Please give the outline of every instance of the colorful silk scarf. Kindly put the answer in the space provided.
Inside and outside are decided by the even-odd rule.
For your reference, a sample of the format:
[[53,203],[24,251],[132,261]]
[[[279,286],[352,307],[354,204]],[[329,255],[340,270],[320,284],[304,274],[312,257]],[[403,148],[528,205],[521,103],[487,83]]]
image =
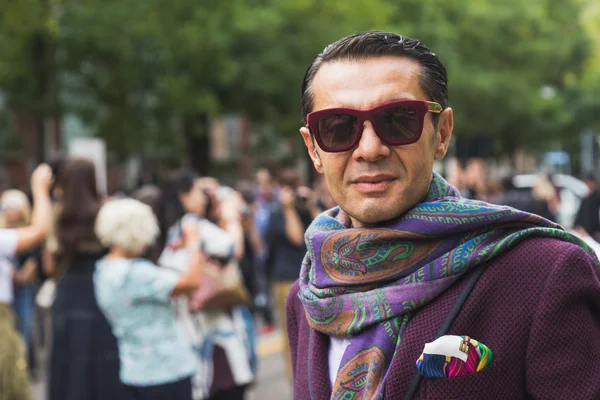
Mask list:
[[553,237],[580,245],[592,254],[585,242],[566,232],[558,225],[535,215],[509,208],[461,198],[459,192],[438,175],[434,174],[427,196],[421,203],[398,219],[385,223],[378,227],[352,228],[350,217],[338,207],[327,211],[316,218],[305,234],[308,251],[301,268],[299,296],[306,312],[309,324],[315,330],[334,337],[350,339],[342,359],[332,393],[332,399],[378,399],[382,397],[388,368],[410,318],[411,312],[427,303],[442,293],[466,272],[502,254],[524,239],[533,236]]

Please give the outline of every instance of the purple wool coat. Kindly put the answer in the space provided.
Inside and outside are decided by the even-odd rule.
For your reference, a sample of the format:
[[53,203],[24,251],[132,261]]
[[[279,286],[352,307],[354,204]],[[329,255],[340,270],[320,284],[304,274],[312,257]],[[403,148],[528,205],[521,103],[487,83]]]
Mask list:
[[[551,238],[529,238],[491,262],[473,289],[447,334],[466,335],[485,344],[492,350],[494,360],[486,369],[470,375],[448,379],[422,379],[413,398],[420,399],[596,399],[600,399],[600,275],[593,259],[578,246]],[[288,294],[287,311],[287,325],[294,376],[293,391],[295,400],[327,400],[332,396],[328,374],[329,337],[310,328],[298,295],[298,281]],[[433,340],[444,319],[462,291],[471,274],[467,273],[443,294],[418,310],[409,323],[391,363],[385,389],[385,399],[402,399],[416,370],[416,362],[426,343]]]

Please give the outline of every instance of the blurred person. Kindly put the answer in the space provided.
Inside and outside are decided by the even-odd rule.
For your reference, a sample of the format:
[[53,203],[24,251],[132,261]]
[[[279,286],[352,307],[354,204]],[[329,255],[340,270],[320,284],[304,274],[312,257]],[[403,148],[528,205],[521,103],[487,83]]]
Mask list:
[[308,198],[307,204],[310,215],[312,219],[316,218],[320,214],[325,211],[336,206],[335,202],[332,197],[326,182],[324,179],[320,178],[313,183],[313,189],[303,186],[298,188],[298,191],[302,197]]
[[[17,327],[24,339],[28,353],[28,365],[32,373],[34,366],[34,361],[32,344],[33,324],[35,313],[34,299],[41,255],[39,245],[17,255],[11,260],[14,268],[13,282],[14,286],[14,297],[13,308],[17,318]],[[1,214],[1,228],[15,229],[29,226],[31,219],[31,205],[26,194],[18,190],[7,190],[0,196]]]
[[[133,198],[149,206],[157,219],[160,220],[160,208],[162,196],[162,193],[159,187],[154,185],[144,185],[133,193]],[[157,263],[158,259],[162,250],[162,244],[166,238],[164,236],[166,233],[159,230],[159,237],[150,245],[148,247],[144,256],[154,263]]]
[[[258,297],[259,291],[258,273],[263,270],[259,265],[261,262],[260,256],[263,252],[263,244],[255,222],[255,213],[257,208],[253,184],[248,181],[239,181],[236,187],[244,202],[241,219],[242,226],[244,233],[244,254],[240,264],[241,269],[243,273],[245,282],[253,301]],[[255,303],[253,308],[255,311],[262,312],[262,308],[257,308]]]
[[196,372],[195,358],[182,326],[177,323],[175,304],[171,301],[172,297],[189,294],[199,287],[203,261],[198,245],[201,241],[196,223],[191,221],[183,226],[183,244],[188,251],[188,267],[181,275],[170,269],[156,267],[154,263],[141,257],[159,236],[159,228],[155,215],[150,207],[134,199],[123,199],[108,202],[100,209],[95,226],[96,235],[110,250],[106,256],[97,262],[94,275],[94,286],[97,302],[111,325],[113,333],[117,338],[121,365],[120,370],[120,381],[129,387],[134,399],[192,400],[192,389],[191,378]]
[[267,334],[274,332],[274,320],[271,296],[270,278],[266,269],[266,260],[269,254],[267,233],[271,211],[278,207],[278,197],[277,190],[271,174],[267,168],[261,168],[255,173],[256,187],[256,209],[254,214],[254,218],[262,244],[262,253],[258,255],[260,261],[257,265],[259,268],[257,276],[259,293],[256,299],[256,305],[261,311],[263,318],[263,324],[262,333]]
[[598,189],[598,183],[596,178],[594,174],[593,173],[589,173],[584,175],[583,174],[582,180],[586,185],[589,191],[590,194]]
[[275,190],[273,180],[271,174],[267,168],[261,168],[256,172],[255,177],[257,185],[257,201],[262,202],[268,202],[273,201],[273,197]]
[[492,179],[487,185],[485,197],[485,201],[494,204],[498,204],[497,202],[501,197],[504,191],[503,183],[498,179]]
[[474,198],[474,193],[470,187],[468,183],[468,177],[466,173],[462,171],[460,171],[455,178],[451,184],[458,190],[462,197],[470,199]]
[[337,205],[335,201],[331,195],[331,192],[327,183],[325,179],[322,177],[317,180],[315,187],[315,192],[317,196],[318,207],[323,211],[327,210],[336,206]]
[[467,194],[469,199],[480,200],[485,200],[485,195],[487,191],[486,184],[487,180],[486,177],[485,164],[481,158],[468,158],[465,172],[464,172],[461,177],[465,185],[465,189],[464,193]]
[[154,185],[145,185],[135,191],[133,195],[133,198],[149,206],[153,212],[154,215],[157,216],[160,208],[161,196],[161,191],[159,187]]
[[[254,379],[254,372],[252,367],[253,351],[253,326],[250,311],[245,307],[225,307],[217,309],[190,311],[186,302],[182,301],[178,306],[179,322],[184,325],[187,337],[195,350],[197,370],[192,379],[194,400],[244,399],[247,387]],[[242,202],[236,194],[230,192],[231,198],[223,198],[223,192],[216,190],[214,199],[210,198],[203,184],[193,172],[186,170],[180,170],[171,174],[163,186],[162,214],[165,219],[162,224],[168,231],[165,245],[167,249],[179,240],[182,219],[196,219],[203,243],[198,243],[204,255],[223,263],[236,262],[243,257],[244,244],[241,224]],[[218,225],[208,220],[207,216],[212,214],[212,207],[221,210],[215,219]],[[168,266],[163,254],[159,259],[159,265]],[[220,205],[214,203],[219,200],[224,202]]]
[[557,201],[555,189],[548,177],[539,174],[532,189],[519,189],[513,184],[514,176],[508,176],[503,179],[501,185],[504,190],[495,200],[495,204],[510,206],[519,210],[539,215],[551,221],[555,221],[557,215],[551,210],[556,208]]
[[545,174],[538,174],[536,182],[532,190],[532,195],[536,202],[536,210],[532,212],[552,221],[556,221],[556,214],[558,210],[559,200],[557,192],[551,180],[551,177]]
[[271,174],[265,167],[256,171],[256,181],[257,185],[256,202],[258,207],[256,214],[256,222],[258,230],[262,238],[266,240],[266,234],[269,223],[269,218],[272,208],[277,207],[278,203],[277,190]]
[[49,361],[48,400],[110,399],[114,400],[131,398],[127,388],[119,381],[119,357],[117,343],[106,319],[98,307],[94,294],[93,275],[96,262],[104,256],[107,250],[100,242],[94,232],[95,219],[103,201],[97,192],[95,166],[90,160],[78,158],[69,158],[61,162],[56,181],[56,191],[60,193],[60,200],[55,204],[51,229],[46,243],[47,261],[47,272],[58,279],[53,307],[51,352]]
[[514,176],[510,175],[501,179],[501,193],[496,199],[495,204],[508,206],[523,211],[539,214],[542,205],[534,198],[532,190],[528,189],[519,189],[514,184]]
[[598,189],[597,182],[594,176],[590,174],[584,177],[584,181],[590,190],[588,196],[582,200],[574,222],[574,229],[580,234],[592,237],[596,242],[600,241],[600,192]]
[[434,161],[443,159],[449,147],[453,126],[453,110],[448,106],[447,73],[439,58],[420,41],[389,32],[365,32],[348,36],[326,47],[308,67],[302,86],[302,108],[307,123],[300,130],[315,169],[323,174],[339,207],[317,216],[305,234],[308,250],[298,280],[288,295],[288,330],[294,374],[294,399],[448,398],[463,399],[535,399],[600,398],[600,262],[584,243],[552,222],[524,211],[461,198],[459,191],[433,171]]
[[207,213],[206,218],[213,223],[218,224],[219,222],[220,204],[218,200],[219,192],[221,186],[219,182],[216,178],[212,177],[201,177],[197,179],[197,183],[204,192],[206,194],[208,203],[207,208]]
[[297,187],[296,191],[296,198],[298,199],[298,203],[302,208],[302,209],[307,211],[309,216],[311,220],[324,211],[322,203],[319,203],[320,199],[315,191],[309,187],[303,185]]
[[[53,176],[56,177],[58,176],[61,168],[66,162],[69,158],[68,155],[60,154],[57,156],[48,163],[52,171]],[[53,202],[61,201],[63,194],[62,189],[56,185],[56,181],[53,181],[51,188],[51,198]]]
[[[50,228],[51,218],[50,187],[52,179],[52,172],[48,165],[42,164],[36,168],[31,177],[31,189],[33,197],[33,210],[30,224],[26,226],[0,229],[0,396],[4,399],[12,399],[27,400],[33,398],[27,372],[26,350],[22,340],[15,328],[15,323],[11,305],[13,301],[13,277],[15,273],[13,259],[19,254],[27,251],[39,244],[44,238]],[[8,199],[2,198],[2,207],[5,220],[11,221],[11,216],[5,214],[7,210],[14,208],[14,204],[3,203]]]
[[271,211],[267,233],[269,254],[267,262],[267,269],[272,280],[274,303],[284,335],[285,341],[284,355],[286,359],[286,366],[288,377],[292,380],[291,362],[289,356],[289,351],[285,321],[286,317],[286,298],[294,282],[298,277],[302,261],[306,253],[306,247],[304,239],[304,234],[312,219],[308,206],[310,193],[299,191],[300,176],[296,170],[289,169],[283,171],[279,180],[281,187],[279,194],[279,207]]

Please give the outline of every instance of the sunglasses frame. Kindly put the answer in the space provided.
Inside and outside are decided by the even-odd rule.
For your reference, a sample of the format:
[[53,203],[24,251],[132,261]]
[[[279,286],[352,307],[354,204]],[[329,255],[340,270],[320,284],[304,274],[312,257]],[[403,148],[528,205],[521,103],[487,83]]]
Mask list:
[[[315,111],[308,114],[306,118],[307,127],[323,151],[331,153],[345,152],[356,148],[361,139],[364,128],[364,122],[369,121],[373,125],[375,132],[382,142],[390,146],[398,146],[411,144],[417,142],[420,138],[423,128],[425,116],[428,112],[439,114],[444,110],[439,103],[425,100],[397,100],[385,103],[368,110],[361,110],[350,108],[331,108]],[[407,140],[399,142],[390,141],[383,136],[385,135],[379,133],[375,120],[376,115],[380,112],[390,108],[400,107],[413,107],[417,113],[418,130],[414,136]],[[323,118],[333,114],[346,114],[358,118],[359,131],[354,140],[349,145],[342,148],[332,148],[324,144],[318,129],[319,121]]]

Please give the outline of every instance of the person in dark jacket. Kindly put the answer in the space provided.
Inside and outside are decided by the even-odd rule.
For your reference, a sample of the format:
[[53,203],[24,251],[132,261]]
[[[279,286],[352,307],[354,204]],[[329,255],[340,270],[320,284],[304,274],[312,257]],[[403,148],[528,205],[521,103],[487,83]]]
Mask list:
[[[33,198],[33,209],[30,224],[18,227],[4,227],[0,229],[0,399],[32,399],[33,395],[29,381],[27,371],[26,347],[16,328],[15,317],[11,306],[14,300],[13,281],[16,274],[14,260],[20,255],[39,245],[49,230],[51,220],[50,215],[51,206],[50,199],[50,187],[53,176],[50,167],[45,164],[40,164],[33,173],[31,179],[31,187]],[[6,212],[14,208],[15,204],[11,204],[9,196],[3,196],[1,203],[2,213],[1,218],[8,222]]]
[[589,194],[581,203],[574,222],[574,226],[575,230],[582,234],[589,235],[596,241],[600,241],[600,192],[598,189],[596,179],[591,175],[589,175],[583,178],[589,189]]
[[555,213],[552,212],[549,206],[549,202],[541,198],[537,198],[534,195],[534,191],[529,189],[520,189],[516,188],[513,182],[514,176],[508,176],[502,180],[502,185],[504,189],[504,193],[496,200],[496,204],[509,206],[517,209],[539,215],[549,220],[554,221],[556,218]]
[[52,309],[52,340],[49,361],[48,400],[94,400],[98,399],[125,400],[132,399],[129,390],[119,381],[120,363],[117,342],[105,317],[99,308],[95,298],[93,275],[96,262],[106,254],[107,250],[100,242],[94,232],[95,219],[103,201],[97,189],[95,167],[90,160],[83,158],[70,158],[63,161],[56,178],[56,191],[60,193],[60,200],[55,203],[51,227],[45,246],[46,256],[44,265],[47,273],[57,278],[56,295]]
[[302,105],[307,124],[300,130],[316,171],[323,174],[338,206],[316,217],[305,234],[307,252],[298,279],[288,295],[287,320],[294,378],[294,399],[398,399],[407,398],[432,399],[600,399],[600,261],[581,240],[540,216],[515,209],[462,198],[458,190],[433,171],[433,163],[446,155],[453,128],[453,110],[449,107],[446,69],[435,54],[419,41],[390,32],[366,32],[348,36],[326,47],[309,66],[302,86]]
[[[299,273],[301,263],[306,253],[306,247],[304,241],[304,234],[311,221],[307,194],[300,190],[300,176],[296,170],[287,169],[282,172],[280,179],[281,188],[279,192],[279,205],[271,211],[267,233],[269,254],[267,261],[267,269],[272,281],[274,304],[286,336],[285,323],[285,308],[287,296]],[[291,363],[289,357],[289,350],[286,346],[283,353],[286,358],[286,366],[289,379],[292,379]],[[287,345],[287,335],[285,342]]]

